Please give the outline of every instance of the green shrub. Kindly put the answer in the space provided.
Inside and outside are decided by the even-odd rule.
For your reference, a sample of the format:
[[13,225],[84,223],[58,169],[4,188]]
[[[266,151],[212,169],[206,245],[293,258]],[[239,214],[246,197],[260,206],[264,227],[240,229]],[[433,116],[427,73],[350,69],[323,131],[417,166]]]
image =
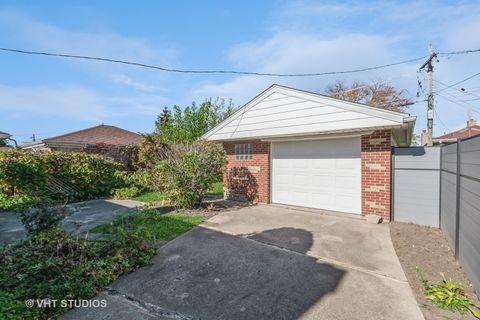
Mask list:
[[0,247],[0,314],[3,319],[43,319],[52,318],[66,310],[58,303],[56,307],[42,308],[27,308],[24,303],[28,299],[88,299],[94,297],[103,287],[123,274],[147,263],[154,254],[155,250],[151,243],[147,242],[137,233],[129,233],[117,226],[112,232],[107,240],[94,242],[82,239],[72,239],[64,232],[54,228],[48,231],[42,232],[22,242]]
[[114,194],[113,195],[115,199],[131,199],[141,194],[143,190],[136,186],[130,186],[132,187],[119,188],[114,190]]
[[35,235],[40,233],[57,227],[66,215],[66,207],[41,207],[22,212],[20,216],[21,221],[26,230],[29,235]]
[[65,201],[66,195],[59,192],[55,192],[53,188],[49,188],[49,184],[54,180],[58,180],[74,187],[77,191],[69,195],[69,200],[85,200],[103,196],[109,196],[115,188],[127,187],[127,182],[117,173],[122,169],[121,165],[111,160],[93,154],[56,152],[34,153],[16,150],[0,152],[0,208],[4,210],[10,210],[19,208],[23,210],[23,206],[27,207],[36,203],[41,203],[49,199]]
[[149,184],[148,178],[148,174],[143,169],[139,169],[135,172],[123,171],[116,171],[115,175],[122,187],[114,190],[113,193],[114,198],[119,199],[130,199],[135,197],[139,195],[144,192]]
[[210,190],[213,183],[218,181],[218,176],[224,172],[226,164],[225,152],[222,146],[216,143],[200,140],[191,144],[180,144],[169,146],[163,150],[162,160],[157,163],[153,172],[159,177],[156,180],[161,182],[155,188],[165,196],[167,201],[178,207],[193,207],[198,206]]
[[19,194],[11,196],[8,196],[4,194],[0,193],[0,211],[9,211],[22,212],[33,206],[40,201],[31,196]]
[[42,155],[48,167],[52,168],[53,176],[60,178],[75,186],[79,191],[76,195],[76,199],[86,199],[99,196],[105,196],[110,194],[114,188],[119,187],[122,182],[118,178],[116,173],[121,167],[121,165],[113,161],[94,154],[89,154],[72,152],[68,153],[60,152],[51,152],[42,154]]
[[46,190],[48,179],[52,173],[51,168],[45,165],[44,158],[35,154],[14,149],[3,152],[0,152],[0,191],[7,193],[31,194],[40,193]]

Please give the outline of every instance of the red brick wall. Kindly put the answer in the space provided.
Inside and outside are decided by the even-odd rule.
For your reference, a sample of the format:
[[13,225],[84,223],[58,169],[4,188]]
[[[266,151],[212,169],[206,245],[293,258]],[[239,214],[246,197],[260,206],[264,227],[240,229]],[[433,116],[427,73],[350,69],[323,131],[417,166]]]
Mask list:
[[239,141],[236,143],[252,143],[253,151],[253,158],[250,160],[236,160],[235,153],[235,142],[226,142],[223,144],[227,155],[227,169],[223,179],[226,195],[229,198],[246,198],[251,201],[262,203],[269,203],[270,199],[269,191],[270,187],[270,142],[255,141]]
[[390,199],[391,177],[391,130],[375,131],[372,135],[362,136],[361,156],[362,168],[362,215],[371,214],[375,214],[379,215],[386,221],[390,221]]

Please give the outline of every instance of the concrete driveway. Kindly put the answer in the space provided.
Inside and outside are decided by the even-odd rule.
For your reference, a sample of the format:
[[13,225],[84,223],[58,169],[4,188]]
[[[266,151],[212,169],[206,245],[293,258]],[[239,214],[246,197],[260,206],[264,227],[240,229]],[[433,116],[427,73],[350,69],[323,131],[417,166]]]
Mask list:
[[388,225],[373,225],[359,219],[325,215],[273,206],[260,205],[220,214],[212,218],[199,227],[168,243],[160,248],[151,265],[140,269],[113,282],[110,287],[95,299],[107,299],[107,308],[76,309],[64,315],[64,319],[313,319],[423,319],[394,251],[390,238]]
[[[100,200],[94,200],[68,204],[69,213],[62,223],[61,228],[74,235],[85,235],[91,229],[98,225],[112,222],[117,217],[128,213],[134,209],[145,205],[141,202],[129,200],[98,199]],[[0,212],[0,244],[7,243],[22,239],[26,236],[26,232],[22,224],[18,213],[8,212]],[[94,237],[95,235],[89,233],[88,237]]]

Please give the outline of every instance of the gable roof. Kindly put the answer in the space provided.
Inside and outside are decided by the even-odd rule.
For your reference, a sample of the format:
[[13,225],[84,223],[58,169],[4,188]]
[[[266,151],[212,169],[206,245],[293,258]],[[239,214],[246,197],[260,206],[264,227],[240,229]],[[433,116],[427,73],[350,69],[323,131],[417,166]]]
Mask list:
[[460,139],[463,139],[475,136],[480,135],[480,126],[478,125],[472,125],[474,126],[464,128],[459,130],[448,133],[438,137],[433,138],[436,140]]
[[120,146],[131,145],[137,145],[141,144],[143,137],[139,134],[113,126],[103,124],[98,126],[93,127],[49,138],[43,140],[44,143],[48,144],[55,143],[82,144],[103,144]]
[[416,117],[413,117],[406,113],[396,112],[334,98],[315,93],[287,87],[274,84],[253,99],[224,121],[204,135],[207,140],[226,141],[246,139],[263,139],[293,136],[303,136],[364,131],[391,128],[399,129],[398,134],[400,140],[405,140],[399,144],[409,144]]

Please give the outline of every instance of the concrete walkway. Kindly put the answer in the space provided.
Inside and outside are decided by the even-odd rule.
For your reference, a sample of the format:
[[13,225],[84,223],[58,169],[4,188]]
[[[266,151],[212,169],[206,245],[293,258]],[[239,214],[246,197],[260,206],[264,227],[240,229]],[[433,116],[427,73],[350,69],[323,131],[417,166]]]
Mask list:
[[[74,235],[83,235],[89,230],[98,225],[112,222],[118,216],[128,213],[134,208],[143,206],[143,203],[131,200],[106,200],[102,199],[69,204],[68,206],[70,213],[64,220],[61,228]],[[22,239],[26,234],[25,230],[20,221],[19,214],[11,212],[2,212],[0,215],[0,244]]]
[[63,319],[283,319],[400,319],[419,320],[423,318],[396,256],[390,239],[388,225],[371,225],[362,220],[325,215],[272,206],[259,205],[217,215],[193,230],[161,247],[151,264],[117,280],[96,298],[107,300],[107,308],[76,309],[64,315]]

